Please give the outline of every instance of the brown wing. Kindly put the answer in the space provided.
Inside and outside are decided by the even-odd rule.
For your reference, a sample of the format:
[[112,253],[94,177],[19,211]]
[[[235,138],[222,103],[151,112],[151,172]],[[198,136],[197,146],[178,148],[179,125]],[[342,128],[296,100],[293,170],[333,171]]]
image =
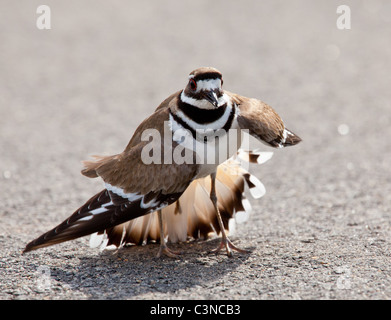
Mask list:
[[299,137],[287,129],[286,129],[282,120],[278,114],[267,104],[257,99],[249,98],[225,91],[237,105],[239,107],[238,122],[241,129],[247,129],[251,135],[273,147],[282,147],[294,145],[302,141]]
[[[168,126],[169,114],[167,108],[162,108],[156,112],[142,123],[137,129],[135,134],[124,151],[120,154],[112,156],[100,157],[96,157],[96,161],[84,161],[85,168],[81,172],[88,177],[95,177],[99,176],[107,183],[117,188],[121,188],[124,193],[138,193],[145,194],[152,191],[153,192],[160,191],[164,194],[183,192],[195,176],[199,167],[196,163],[195,154],[192,154],[192,162],[185,162],[182,164],[177,164],[174,160],[169,163],[165,163],[167,159],[171,159],[172,152],[178,145],[169,137],[164,135],[170,132]],[[152,159],[159,163],[149,163]],[[143,131],[146,138],[142,139]],[[150,132],[149,138],[147,132]],[[148,141],[142,141],[148,139]]]

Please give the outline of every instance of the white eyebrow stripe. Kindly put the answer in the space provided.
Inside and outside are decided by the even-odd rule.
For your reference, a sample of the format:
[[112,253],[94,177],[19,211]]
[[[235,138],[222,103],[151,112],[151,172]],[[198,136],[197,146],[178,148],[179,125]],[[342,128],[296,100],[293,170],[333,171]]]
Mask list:
[[221,87],[221,79],[209,79],[205,80],[198,80],[197,83],[197,92],[201,91],[202,90],[207,90],[220,89]]

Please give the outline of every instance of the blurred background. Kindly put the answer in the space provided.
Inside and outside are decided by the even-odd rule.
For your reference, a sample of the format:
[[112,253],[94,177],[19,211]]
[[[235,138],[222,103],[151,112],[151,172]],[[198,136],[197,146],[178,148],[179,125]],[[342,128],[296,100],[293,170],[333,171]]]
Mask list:
[[[391,95],[391,36],[391,2],[387,0],[366,1],[360,0],[339,2],[334,0],[196,1],[71,1],[1,0],[0,20],[0,242],[8,242],[7,257],[22,249],[25,243],[59,222],[102,187],[101,182],[80,176],[81,162],[94,154],[115,154],[123,150],[138,124],[172,93],[185,87],[188,73],[201,66],[214,66],[223,73],[225,89],[246,96],[264,100],[279,113],[288,128],[304,139],[298,147],[276,151],[272,160],[253,171],[267,187],[266,196],[254,204],[253,221],[239,229],[245,239],[261,250],[263,241],[287,241],[281,250],[291,253],[290,243],[320,240],[323,254],[346,256],[352,252],[364,260],[353,267],[347,259],[343,264],[356,271],[360,264],[367,271],[390,270],[385,262],[389,257],[391,227],[390,223]],[[51,30],[39,30],[36,26],[37,6],[47,4],[51,10]],[[338,30],[336,8],[343,3],[351,8],[351,30]],[[370,266],[366,265],[361,245],[350,247],[343,244],[367,240],[378,245]],[[390,289],[384,289],[383,273],[377,273],[376,286],[367,281],[368,291],[391,298]]]

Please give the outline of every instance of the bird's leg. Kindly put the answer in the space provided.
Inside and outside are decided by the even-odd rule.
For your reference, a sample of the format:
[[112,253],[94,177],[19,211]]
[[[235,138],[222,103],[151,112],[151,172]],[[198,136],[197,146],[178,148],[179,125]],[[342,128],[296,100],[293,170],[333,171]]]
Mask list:
[[228,256],[232,258],[232,250],[234,250],[243,253],[249,253],[249,251],[238,248],[232,244],[232,243],[227,236],[225,230],[219,209],[217,203],[217,197],[215,188],[216,172],[210,175],[211,177],[211,185],[210,198],[214,206],[216,212],[217,218],[220,228],[222,235],[222,239],[220,245],[215,249],[210,252],[215,253],[219,253],[221,249],[225,247]]
[[180,255],[180,252],[177,252],[168,248],[166,243],[164,233],[163,222],[162,211],[160,210],[158,210],[158,215],[160,231],[160,246],[159,251],[157,255],[158,259],[163,254],[164,254],[169,257],[174,258],[178,258],[178,255]]

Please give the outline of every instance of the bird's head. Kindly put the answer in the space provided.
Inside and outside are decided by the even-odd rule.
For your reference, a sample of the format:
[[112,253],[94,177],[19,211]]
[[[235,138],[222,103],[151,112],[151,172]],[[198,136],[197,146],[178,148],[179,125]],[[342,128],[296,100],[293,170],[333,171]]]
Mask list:
[[190,104],[195,105],[202,109],[215,109],[219,107],[224,104],[222,101],[219,101],[223,94],[222,83],[223,85],[222,75],[217,69],[209,67],[204,67],[196,69],[189,74],[189,80],[183,92],[184,94],[184,98],[189,100]]

